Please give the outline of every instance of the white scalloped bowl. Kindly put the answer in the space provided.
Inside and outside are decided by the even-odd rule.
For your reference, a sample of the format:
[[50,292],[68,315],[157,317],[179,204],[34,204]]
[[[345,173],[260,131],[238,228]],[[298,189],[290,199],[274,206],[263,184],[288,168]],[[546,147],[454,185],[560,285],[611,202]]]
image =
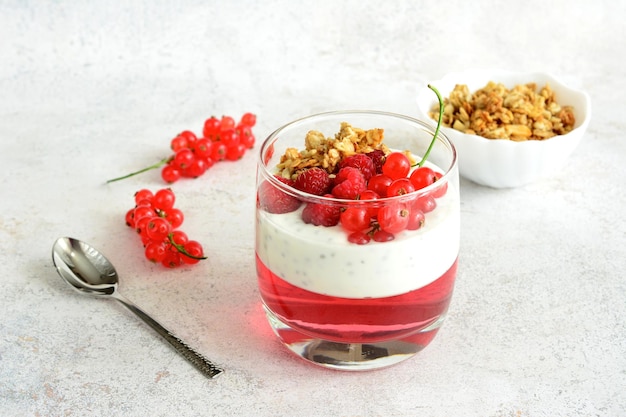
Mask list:
[[[574,129],[566,134],[557,136],[544,140],[533,140],[517,142],[506,139],[489,139],[470,134],[466,134],[452,128],[441,127],[442,132],[454,143],[458,154],[460,175],[476,183],[495,188],[509,188],[521,186],[549,176],[559,171],[583,138],[591,116],[590,98],[586,93],[570,88],[554,77],[545,73],[525,73],[497,70],[473,70],[463,72],[451,73],[439,80],[429,82],[439,91],[443,98],[447,97],[457,84],[466,84],[472,94],[490,81],[501,83],[510,89],[516,85],[534,82],[540,89],[547,83],[555,93],[556,100],[561,106],[572,105],[575,118]],[[436,126],[437,122],[428,116],[429,111],[438,104],[437,95],[425,84],[418,89],[417,104],[421,119]]]

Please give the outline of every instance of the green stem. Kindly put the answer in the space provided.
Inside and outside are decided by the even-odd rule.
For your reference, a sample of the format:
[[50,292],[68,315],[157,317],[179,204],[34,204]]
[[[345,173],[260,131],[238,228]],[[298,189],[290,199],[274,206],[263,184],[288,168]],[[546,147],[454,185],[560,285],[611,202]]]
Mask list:
[[156,163],[150,166],[126,175],[112,179],[106,181],[106,183],[110,183],[128,178],[147,171],[154,169],[156,169],[168,163],[171,159],[171,157],[168,157],[163,159]]
[[192,255],[187,252],[183,245],[178,244],[174,242],[172,233],[168,233],[168,239],[171,245],[175,247],[177,251],[186,256],[193,259],[202,260],[207,259],[207,257],[205,256],[200,256],[202,257]]
[[418,167],[422,167],[426,161],[433,147],[440,129],[441,124],[443,115],[444,107],[444,103],[442,98],[438,90],[432,85],[428,84],[428,88],[434,91],[438,99],[439,103],[439,115],[437,124],[436,129],[431,142],[426,152],[421,160],[418,164]]

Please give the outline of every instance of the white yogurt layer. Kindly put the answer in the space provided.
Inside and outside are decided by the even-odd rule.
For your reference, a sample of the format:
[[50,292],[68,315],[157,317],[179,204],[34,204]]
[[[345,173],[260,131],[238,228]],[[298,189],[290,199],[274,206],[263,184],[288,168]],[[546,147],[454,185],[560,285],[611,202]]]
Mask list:
[[393,241],[380,243],[372,241],[364,246],[348,242],[346,232],[339,226],[330,227],[316,226],[304,223],[301,218],[302,207],[294,212],[283,214],[273,214],[257,209],[256,251],[261,261],[275,274],[292,285],[320,294],[349,298],[388,297],[401,294],[424,287],[444,274],[454,263],[458,255],[460,222],[459,193],[453,184],[448,184],[448,192],[441,198],[437,199],[437,208],[426,215],[425,225],[420,230],[397,233]]

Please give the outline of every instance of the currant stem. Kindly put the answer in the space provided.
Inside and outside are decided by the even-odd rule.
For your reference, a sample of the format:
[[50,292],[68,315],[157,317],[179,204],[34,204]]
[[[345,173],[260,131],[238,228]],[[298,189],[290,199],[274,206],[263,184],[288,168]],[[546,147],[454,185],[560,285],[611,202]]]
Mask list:
[[171,157],[168,157],[163,159],[156,163],[152,165],[135,172],[119,177],[112,179],[106,181],[106,183],[109,183],[125,179],[153,169],[156,169],[168,163],[171,159]]
[[436,139],[439,132],[443,116],[444,106],[443,100],[439,92],[435,87],[428,83],[428,88],[434,91],[438,99],[439,103],[439,115],[437,124],[436,129],[431,142],[426,152],[421,160],[417,165],[418,167],[422,167],[426,161],[434,145]]
[[183,245],[178,244],[174,242],[173,237],[173,233],[169,233],[168,236],[168,240],[170,243],[177,251],[186,256],[193,259],[202,260],[207,259],[207,257],[205,256],[196,256],[189,254],[186,250]]

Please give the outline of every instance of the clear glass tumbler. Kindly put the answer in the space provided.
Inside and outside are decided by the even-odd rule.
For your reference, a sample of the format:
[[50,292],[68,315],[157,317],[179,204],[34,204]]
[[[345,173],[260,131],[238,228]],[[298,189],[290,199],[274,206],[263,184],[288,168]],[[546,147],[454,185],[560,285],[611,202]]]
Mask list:
[[[433,184],[409,193],[374,199],[355,199],[337,198],[330,194],[314,195],[295,188],[293,182],[279,179],[281,172],[277,167],[288,148],[302,150],[308,131],[316,131],[333,138],[344,121],[359,129],[383,129],[387,152],[402,151],[419,162],[433,140],[434,129],[424,122],[403,115],[374,111],[339,111],[319,114],[294,121],[273,132],[261,145],[257,173],[256,240],[255,247],[258,285],[269,324],[283,344],[301,358],[321,366],[344,370],[368,370],[392,365],[413,356],[431,342],[444,321],[452,295],[457,268],[460,233],[459,185],[456,150],[445,136],[439,132],[425,164],[440,174]],[[365,208],[371,217],[370,228],[360,233],[366,241],[351,238],[343,223],[327,226],[303,221],[303,212],[309,204],[340,216],[350,208]],[[372,238],[382,222],[383,210],[401,217],[411,214],[420,215],[417,225]],[[276,202],[281,210],[271,209]]]

